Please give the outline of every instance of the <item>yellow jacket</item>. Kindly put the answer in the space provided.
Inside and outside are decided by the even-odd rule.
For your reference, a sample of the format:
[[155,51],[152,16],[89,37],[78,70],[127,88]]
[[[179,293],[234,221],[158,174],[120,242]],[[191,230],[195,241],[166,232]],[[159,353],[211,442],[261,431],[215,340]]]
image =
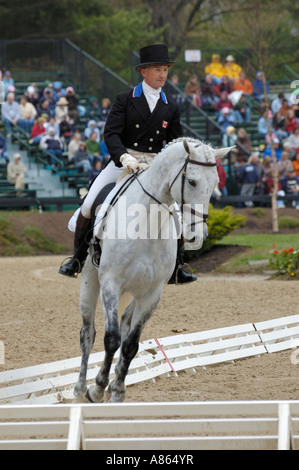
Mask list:
[[210,74],[217,77],[217,78],[221,78],[225,73],[224,70],[223,65],[220,61],[220,56],[216,54],[213,54],[212,57],[212,62],[206,66],[204,71],[206,75],[207,74]]
[[228,76],[229,78],[233,78],[235,79],[239,78],[239,76],[243,68],[234,62],[232,63],[227,63],[223,65],[224,74]]

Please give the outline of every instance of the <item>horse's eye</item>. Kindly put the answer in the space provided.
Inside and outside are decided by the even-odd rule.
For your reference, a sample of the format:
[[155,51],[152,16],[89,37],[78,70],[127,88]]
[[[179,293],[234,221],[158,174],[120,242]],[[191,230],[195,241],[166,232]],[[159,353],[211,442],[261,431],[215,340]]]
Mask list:
[[196,181],[191,179],[188,179],[189,184],[193,187],[196,187]]

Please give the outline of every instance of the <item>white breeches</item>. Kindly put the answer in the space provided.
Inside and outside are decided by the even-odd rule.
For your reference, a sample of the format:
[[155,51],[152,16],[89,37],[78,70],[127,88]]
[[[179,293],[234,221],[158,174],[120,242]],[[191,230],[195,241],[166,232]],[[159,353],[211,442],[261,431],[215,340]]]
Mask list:
[[[91,218],[91,208],[96,198],[99,193],[106,185],[111,183],[115,183],[125,170],[123,167],[116,167],[114,162],[111,160],[104,170],[102,170],[93,183],[81,207],[81,211],[83,216],[87,218]],[[153,160],[156,154],[150,153],[138,153],[134,150],[128,149],[128,153],[129,153],[137,159],[139,163],[145,163],[150,164]]]

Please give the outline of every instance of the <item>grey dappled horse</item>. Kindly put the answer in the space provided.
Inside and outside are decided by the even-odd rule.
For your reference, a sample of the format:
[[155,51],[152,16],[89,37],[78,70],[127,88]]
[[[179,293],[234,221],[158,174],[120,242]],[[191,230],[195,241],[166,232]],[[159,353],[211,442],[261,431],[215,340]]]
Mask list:
[[[135,176],[124,194],[120,196],[113,208],[107,215],[105,223],[106,228],[110,226],[114,229],[105,231],[111,236],[104,236],[100,243],[102,250],[99,269],[92,262],[92,248],[83,269],[80,294],[80,308],[83,320],[83,324],[80,337],[82,353],[82,360],[79,378],[74,391],[77,400],[84,399],[85,395],[91,402],[103,402],[105,390],[109,383],[109,374],[115,352],[120,348],[120,354],[115,369],[115,377],[109,388],[111,395],[110,402],[122,402],[125,397],[125,380],[131,362],[137,353],[140,338],[143,328],[159,304],[164,286],[172,275],[175,265],[177,250],[177,230],[173,215],[174,201],[178,203],[183,211],[183,205],[201,205],[202,213],[195,223],[192,218],[193,233],[201,233],[201,239],[196,243],[199,248],[207,234],[206,221],[210,198],[218,180],[216,160],[229,152],[231,148],[215,149],[197,140],[189,138],[181,138],[170,143],[158,154],[149,168]],[[105,358],[94,383],[87,391],[86,379],[88,359],[94,343],[95,336],[94,319],[99,296],[105,318],[105,334],[104,338]],[[131,294],[132,301],[126,308],[119,323],[119,308],[120,300],[125,293]],[[144,236],[133,236],[137,229],[132,229],[132,218],[137,207],[141,210],[138,226]],[[164,215],[160,224],[153,220],[153,207],[163,209]],[[119,236],[120,220],[125,223]],[[168,236],[161,236],[166,227]],[[154,224],[158,233],[153,236]],[[124,197],[128,210],[124,210]],[[124,236],[124,226],[128,230]],[[197,231],[196,226],[202,230]]]

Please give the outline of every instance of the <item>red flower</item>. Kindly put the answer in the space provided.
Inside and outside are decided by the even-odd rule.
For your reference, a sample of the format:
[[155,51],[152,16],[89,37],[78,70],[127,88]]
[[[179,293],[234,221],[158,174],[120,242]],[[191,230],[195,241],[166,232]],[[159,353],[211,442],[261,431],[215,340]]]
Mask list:
[[279,254],[279,251],[278,250],[274,250],[273,253],[275,254]]
[[292,248],[291,248],[287,251],[290,253],[291,253],[295,250]]
[[272,247],[275,247],[277,245],[274,243],[273,242]]

